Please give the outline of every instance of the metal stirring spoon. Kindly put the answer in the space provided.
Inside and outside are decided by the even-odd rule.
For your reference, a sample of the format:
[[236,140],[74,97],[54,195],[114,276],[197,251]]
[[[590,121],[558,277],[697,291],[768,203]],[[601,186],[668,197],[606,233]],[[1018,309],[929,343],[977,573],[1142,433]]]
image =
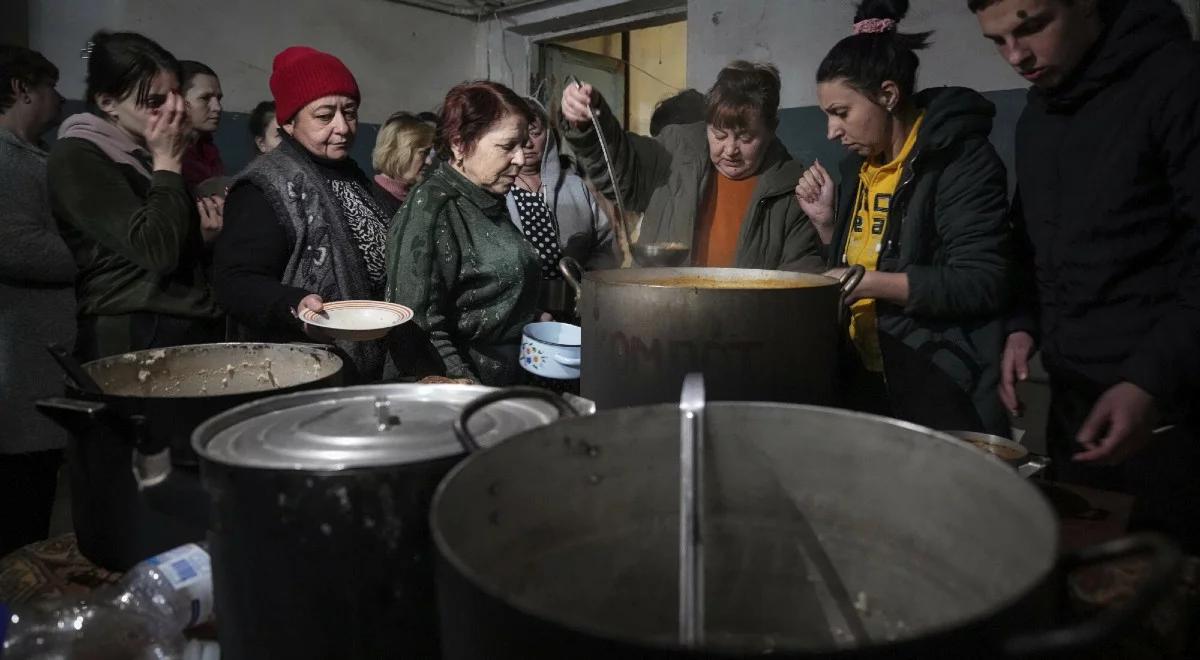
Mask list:
[[[621,267],[628,267],[633,261],[630,244],[624,223],[625,213],[620,185],[599,120],[600,109],[589,106],[589,114],[602,154],[613,190],[613,197],[619,218],[614,219],[613,225],[617,238],[618,248],[621,254]],[[566,80],[567,84],[574,83],[578,88],[582,89],[582,82],[573,75],[568,75]]]
[[681,644],[690,647],[703,645],[705,622],[704,558],[702,525],[703,519],[703,471],[705,392],[703,374],[690,372],[684,379],[679,407],[681,426],[680,466],[681,470],[680,491],[679,636]]

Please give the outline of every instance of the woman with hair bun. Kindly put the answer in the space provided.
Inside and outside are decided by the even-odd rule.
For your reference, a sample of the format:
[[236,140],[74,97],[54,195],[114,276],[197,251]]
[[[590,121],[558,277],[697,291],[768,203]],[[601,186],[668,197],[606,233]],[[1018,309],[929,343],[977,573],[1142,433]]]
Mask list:
[[929,33],[908,34],[897,29],[910,4],[905,0],[866,0],[857,7],[852,34],[838,42],[820,64],[816,77],[820,105],[828,118],[828,139],[840,141],[851,153],[842,163],[840,188],[818,162],[801,176],[795,191],[797,201],[817,229],[834,276],[857,264],[869,271],[851,297],[850,335],[857,352],[850,394],[852,406],[939,428],[1009,433],[1008,421],[996,396],[1003,331],[1000,316],[1007,302],[1008,228],[1006,170],[988,140],[995,112],[993,104],[971,89],[948,87],[915,91],[919,60],[916,51],[927,48]]

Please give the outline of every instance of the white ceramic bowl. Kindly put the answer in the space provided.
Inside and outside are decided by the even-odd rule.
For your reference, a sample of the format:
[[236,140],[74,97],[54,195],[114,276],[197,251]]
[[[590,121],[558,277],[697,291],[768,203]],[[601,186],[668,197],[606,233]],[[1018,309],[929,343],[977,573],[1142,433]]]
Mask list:
[[531,373],[547,378],[562,380],[578,379],[580,374],[581,330],[579,326],[554,322],[530,323],[524,327],[519,357],[520,366]]
[[324,304],[324,313],[318,313],[308,309],[302,311],[301,318],[306,324],[318,327],[326,334],[335,339],[355,341],[367,341],[382,338],[393,328],[411,320],[413,316],[412,310],[404,306],[380,301],[358,300],[328,302]]

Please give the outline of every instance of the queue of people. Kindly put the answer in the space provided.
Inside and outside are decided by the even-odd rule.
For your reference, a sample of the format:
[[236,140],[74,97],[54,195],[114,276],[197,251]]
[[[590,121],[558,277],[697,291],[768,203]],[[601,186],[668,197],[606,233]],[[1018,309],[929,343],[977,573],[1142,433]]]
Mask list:
[[[995,106],[977,91],[959,87],[918,87],[920,57],[931,35],[902,31],[908,0],[863,0],[846,35],[822,59],[811,78],[831,139],[847,148],[840,166],[794,159],[779,138],[781,88],[803,77],[766,63],[731,62],[703,95],[692,90],[663,105],[679,118],[657,122],[650,137],[624,130],[606,100],[587,83],[566,86],[555,112],[495,81],[454,85],[434,118],[396,112],[381,126],[368,175],[350,157],[365,100],[354,75],[336,55],[297,45],[275,56],[269,82],[273,100],[258,105],[249,124],[258,156],[228,180],[212,138],[222,111],[218,74],[134,33],[97,33],[87,54],[87,112],[65,119],[48,154],[37,139],[58,115],[57,68],[28,49],[0,49],[0,173],[3,177],[0,288],[7,308],[0,329],[5,358],[29,368],[0,370],[4,407],[20,420],[19,433],[0,442],[0,487],[38,492],[25,477],[61,460],[62,434],[37,419],[31,401],[52,393],[56,370],[29,345],[54,338],[85,360],[131,350],[221,340],[328,341],[297,315],[335,300],[370,299],[406,304],[416,314],[399,339],[335,343],[356,383],[403,378],[506,385],[525,381],[516,359],[522,328],[546,312],[544,293],[566,255],[592,268],[618,267],[610,202],[618,195],[642,218],[636,241],[688,245],[691,266],[800,270],[838,277],[857,265],[867,272],[850,299],[844,359],[848,406],[932,426],[1007,435],[1033,352],[1040,350],[1051,381],[1050,449],[1058,477],[1135,494],[1134,525],[1167,530],[1191,548],[1200,548],[1200,486],[1192,477],[1200,459],[1200,262],[1200,63],[1181,13],[1169,0],[963,0],[983,34],[1032,86],[1016,135],[1016,197],[1009,200],[1007,172],[990,140]],[[9,302],[39,319],[41,330],[9,312]],[[609,145],[617,180],[610,180],[600,144]],[[578,163],[563,161],[560,140],[568,144]]]

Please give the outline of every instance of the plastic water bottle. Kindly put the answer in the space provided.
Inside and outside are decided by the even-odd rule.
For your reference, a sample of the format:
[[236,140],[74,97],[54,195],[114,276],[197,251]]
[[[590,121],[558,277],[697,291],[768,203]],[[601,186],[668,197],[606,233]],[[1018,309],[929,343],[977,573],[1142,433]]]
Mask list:
[[5,611],[0,607],[0,636],[3,640],[2,660],[36,659],[41,660],[175,660],[183,658],[187,647],[182,632],[187,628],[212,620],[212,581],[209,555],[201,545],[188,544],[151,558],[130,569],[117,584],[103,588],[86,601],[64,601],[44,606],[26,606]]

